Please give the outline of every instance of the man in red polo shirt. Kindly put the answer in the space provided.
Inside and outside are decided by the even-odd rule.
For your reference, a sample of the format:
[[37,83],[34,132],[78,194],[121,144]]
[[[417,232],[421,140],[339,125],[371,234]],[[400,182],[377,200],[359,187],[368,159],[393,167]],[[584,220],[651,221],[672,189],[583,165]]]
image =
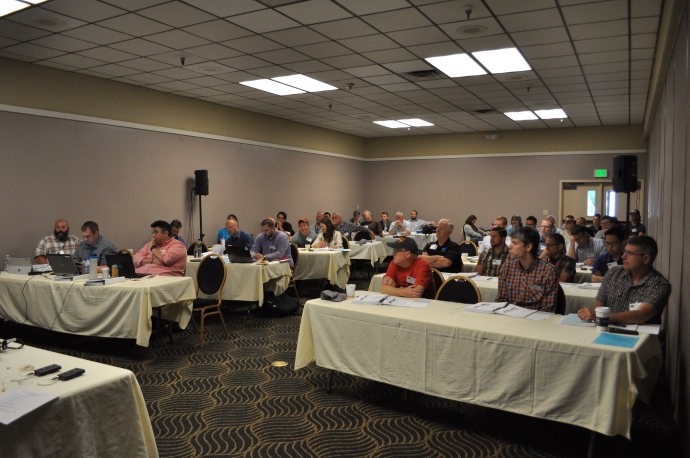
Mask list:
[[397,241],[386,244],[393,248],[393,260],[390,264],[382,282],[381,293],[393,296],[416,298],[422,297],[434,300],[436,294],[436,290],[430,265],[427,261],[418,257],[418,246],[413,238],[400,237]]

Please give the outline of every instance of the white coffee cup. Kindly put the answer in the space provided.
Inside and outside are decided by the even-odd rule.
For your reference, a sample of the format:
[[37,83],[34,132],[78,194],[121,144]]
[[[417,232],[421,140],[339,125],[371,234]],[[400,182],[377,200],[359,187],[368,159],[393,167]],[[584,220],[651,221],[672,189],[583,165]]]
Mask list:
[[462,253],[461,257],[463,262],[468,260],[468,253]]
[[311,248],[311,244],[305,244],[305,249],[308,250]]
[[596,327],[599,332],[604,332],[608,330],[610,314],[610,307],[598,307],[595,309],[596,317]]
[[109,279],[110,277],[110,273],[108,268],[106,268],[101,271],[103,280],[104,279]]
[[351,297],[350,298],[355,296],[356,286],[355,284],[347,284],[346,287],[346,293],[347,297]]

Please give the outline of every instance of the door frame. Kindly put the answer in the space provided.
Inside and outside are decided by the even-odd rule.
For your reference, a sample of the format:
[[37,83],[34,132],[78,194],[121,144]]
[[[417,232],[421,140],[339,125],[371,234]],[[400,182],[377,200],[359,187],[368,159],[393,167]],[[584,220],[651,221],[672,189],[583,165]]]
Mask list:
[[[590,179],[582,179],[576,180],[572,179],[570,180],[559,180],[559,206],[557,226],[563,221],[565,215],[563,213],[563,198],[564,184],[570,184],[574,183],[579,184],[594,184],[601,185],[602,192],[600,197],[604,199],[603,190],[603,185],[612,184],[612,180]],[[645,206],[645,192],[644,194],[645,187],[644,180],[639,179],[640,187],[638,191],[640,194],[640,209],[642,213],[647,213],[642,211]],[[647,216],[643,214],[642,217]]]

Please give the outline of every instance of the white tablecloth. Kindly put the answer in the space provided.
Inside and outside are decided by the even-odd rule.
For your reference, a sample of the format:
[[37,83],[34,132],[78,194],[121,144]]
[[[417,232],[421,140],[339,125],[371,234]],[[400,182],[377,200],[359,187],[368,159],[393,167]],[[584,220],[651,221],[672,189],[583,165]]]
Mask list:
[[11,321],[73,334],[107,337],[135,339],[138,345],[147,347],[152,329],[151,317],[153,308],[162,307],[162,318],[178,322],[181,328],[185,328],[191,317],[193,301],[196,297],[192,280],[184,277],[164,277],[160,276],[102,286],[85,286],[84,281],[68,282],[58,282],[40,275],[34,276],[13,275],[3,272],[0,276],[0,316]]
[[[573,287],[571,288],[564,288],[564,292],[566,297],[566,314],[571,313],[575,313],[579,310],[588,307],[592,309],[598,290],[584,289]],[[481,294],[482,301],[494,301],[498,293],[498,280],[488,281],[479,281],[473,279]],[[384,274],[373,275],[368,291],[379,292],[382,280]]]
[[[591,270],[584,271],[578,268],[575,274],[573,283],[582,284],[580,283],[591,282]],[[477,264],[469,261],[463,263],[463,272],[476,272]]]
[[387,255],[383,243],[378,241],[375,241],[359,245],[355,242],[351,242],[350,245],[351,250],[350,255],[350,259],[356,259],[369,260],[374,268],[377,262],[383,263]]
[[[429,243],[433,242],[437,240],[436,233],[428,235],[414,233],[407,236],[414,239],[417,244],[419,250],[421,250]],[[386,244],[394,241],[399,237],[395,236],[390,236],[380,237],[376,236],[376,241],[380,241],[383,242],[386,252],[386,256],[392,256],[392,252],[393,248],[390,247]]]
[[350,252],[342,251],[308,251],[300,248],[299,253],[300,257],[299,262],[295,270],[295,280],[321,279],[326,278],[333,284],[344,289],[349,278],[350,272]]
[[[292,272],[288,263],[275,261],[265,265],[233,263],[226,263],[227,275],[222,294],[222,300],[247,301],[258,301],[262,304],[264,297],[264,290],[272,291],[276,296],[282,294],[288,287]],[[199,262],[191,262],[187,261],[185,276],[192,278],[196,289],[196,280]],[[199,297],[204,298],[214,298],[203,294],[200,290]]]
[[661,364],[661,353],[657,336],[642,334],[633,349],[592,344],[598,334],[595,328],[558,325],[560,316],[554,315],[543,321],[537,321],[461,311],[467,305],[433,300],[425,309],[352,304],[348,301],[337,303],[316,299],[307,302],[303,312],[296,353],[295,368],[299,369],[314,361],[318,366],[445,398],[576,425],[604,434],[629,436],[632,417],[631,410],[636,398],[648,400]]
[[48,386],[41,386],[37,383],[49,383],[56,374],[30,379],[21,386],[26,390],[59,395],[59,399],[41,407],[16,420],[9,425],[0,425],[0,455],[7,458],[14,457],[157,457],[158,453],[146,405],[138,383],[133,373],[127,370],[30,347],[19,350],[13,350],[0,354],[0,379],[4,380],[8,394],[19,386],[11,380],[25,377],[30,371],[26,367],[38,368],[53,364],[62,365],[62,372],[75,368],[85,369],[85,374],[68,381],[58,381]]

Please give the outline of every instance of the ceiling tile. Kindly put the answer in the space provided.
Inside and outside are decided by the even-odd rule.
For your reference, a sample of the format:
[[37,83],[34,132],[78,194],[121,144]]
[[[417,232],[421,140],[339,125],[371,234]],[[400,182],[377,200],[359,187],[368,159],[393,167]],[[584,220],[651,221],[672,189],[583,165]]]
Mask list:
[[178,91],[182,91],[190,89],[194,89],[198,88],[198,86],[182,81],[171,81],[169,82],[157,84],[157,86]]
[[113,76],[102,73],[90,70],[76,70],[77,73],[79,73],[95,77],[106,79],[108,79],[113,78],[111,77]]
[[565,27],[556,27],[552,28],[511,33],[512,38],[519,47],[543,44],[557,43],[569,41],[568,33],[566,31]]
[[54,34],[49,36],[43,37],[31,42],[35,44],[52,48],[67,52],[74,52],[96,47],[96,44],[91,43],[58,34]]
[[442,80],[420,81],[419,80],[416,84],[424,88],[428,89],[432,89],[450,87],[455,87],[456,83],[450,79],[446,79]]
[[[340,80],[346,80],[351,81],[355,79],[350,75],[339,70],[332,70],[330,71],[320,72],[311,74],[310,76],[320,81],[329,83]],[[359,87],[359,84],[356,84],[356,87]],[[365,84],[361,84],[364,86]]]
[[284,47],[282,45],[259,35],[254,35],[224,42],[221,44],[245,53],[250,54],[274,50],[282,48]]
[[181,66],[181,57],[184,56],[185,58],[185,65],[192,65],[204,62],[206,59],[181,51],[170,51],[168,52],[149,56],[150,59],[156,60],[167,64],[173,66],[177,67]]
[[498,19],[508,32],[516,32],[557,27],[564,26],[557,8],[552,9],[541,10],[505,15],[499,16]]
[[[247,71],[255,76],[261,78],[273,78],[283,76],[288,76],[294,73],[286,69],[281,66],[271,66],[253,69]],[[258,79],[257,77],[252,79]]]
[[300,24],[273,10],[262,10],[228,18],[228,20],[240,26],[257,33],[265,33],[300,26]]
[[389,74],[390,72],[384,68],[378,65],[371,65],[367,66],[350,68],[346,68],[342,70],[353,75],[354,76],[363,78],[364,77],[376,76],[380,75]]
[[289,69],[295,72],[305,74],[305,73],[316,72],[330,70],[333,68],[328,65],[317,60],[309,60],[305,61],[283,64],[284,67]]
[[224,93],[223,92],[212,89],[213,88],[201,87],[203,88],[193,89],[188,89],[187,92],[198,96],[207,96],[224,95]]
[[407,47],[408,51],[414,53],[417,57],[422,58],[449,55],[464,52],[455,42],[442,42],[431,44]]
[[353,15],[330,0],[311,0],[308,2],[302,2],[276,8],[280,12],[305,25],[337,20],[351,17]]
[[633,34],[650,33],[657,33],[658,29],[659,21],[659,17],[647,17],[643,18],[636,18],[631,20],[631,31]]
[[151,59],[142,58],[132,59],[133,60],[124,61],[119,63],[120,65],[125,66],[139,70],[143,72],[149,72],[166,69],[171,67],[171,65]]
[[68,71],[72,71],[76,70],[76,68],[69,66],[56,63],[48,61],[38,61],[40,62],[35,62],[36,64],[55,68]]
[[402,83],[385,85],[381,85],[380,87],[389,91],[393,92],[397,92],[415,90],[419,89],[419,87],[412,83],[406,82],[407,83]]
[[254,0],[234,0],[230,1],[226,0],[186,0],[184,1],[198,8],[220,17],[225,17],[237,15],[254,11],[267,8],[264,5]]
[[572,25],[585,23],[607,21],[621,19],[627,19],[627,0],[610,0],[603,2],[595,2],[582,5],[568,6],[562,7],[561,10],[567,24]]
[[[622,36],[618,37],[614,37],[603,39],[581,40],[573,42],[578,53],[589,53],[609,51],[620,50],[628,50],[628,40],[627,36]],[[632,37],[634,43],[635,37]]]
[[317,59],[352,54],[351,50],[333,41],[325,42],[302,46],[296,47],[296,50],[309,56]]
[[[119,62],[136,58],[138,56],[104,46],[102,47],[94,48],[76,53],[76,54],[112,63]],[[119,74],[114,76],[120,76]]]
[[580,61],[582,65],[599,64],[617,62],[628,62],[628,50],[619,50],[617,51],[610,51],[598,53],[579,54]]
[[629,77],[627,70],[622,72],[604,73],[598,74],[594,74],[586,75],[587,82],[617,81],[627,81]]
[[48,60],[53,62],[81,69],[86,68],[102,65],[104,64],[104,62],[94,59],[74,54],[67,54],[60,56]]
[[632,49],[631,52],[631,56],[632,60],[647,59],[653,59],[654,57],[654,52],[655,52],[654,48],[643,48],[641,49]]
[[102,66],[94,67],[90,68],[90,70],[109,75],[115,77],[123,77],[140,73],[140,71],[129,68],[114,64],[109,64]]
[[574,77],[581,76],[582,72],[579,66],[561,67],[556,67],[537,71],[542,78],[544,78]]
[[147,36],[146,39],[165,46],[175,49],[182,49],[209,44],[208,40],[201,38],[181,30],[172,30]]
[[364,52],[363,56],[375,62],[380,64],[393,62],[397,62],[413,60],[417,57],[402,47],[396,49],[392,49],[381,51],[377,51],[365,53]]
[[95,0],[54,0],[45,4],[42,6],[46,9],[88,22],[95,22],[126,13],[126,11]]
[[367,36],[340,40],[339,43],[351,49],[356,52],[362,53],[372,51],[384,50],[398,47],[398,44],[382,34],[381,34]]
[[366,0],[335,0],[347,9],[357,15],[364,15],[409,7],[409,3],[404,0],[378,0],[374,1]]
[[17,54],[37,59],[47,59],[65,54],[64,52],[59,50],[54,49],[29,43],[22,43],[4,48],[2,51]]
[[388,63],[382,65],[394,73],[403,73],[417,71],[427,70],[431,70],[434,68],[432,66],[421,60],[413,60],[404,62]]
[[[199,76],[199,74],[195,72],[178,67],[155,71],[154,74],[177,80],[195,78]],[[181,88],[177,90],[184,90]]]
[[125,15],[105,20],[98,23],[98,25],[120,32],[136,36],[144,36],[168,30],[172,27],[151,20],[138,15],[130,13]]
[[216,43],[184,49],[184,52],[198,56],[210,60],[216,60],[229,58],[238,56],[243,54],[240,52],[229,48]]
[[659,17],[661,13],[662,0],[631,0],[631,14],[633,18],[648,16],[654,16]]
[[7,38],[0,36],[0,48],[2,48],[15,44],[19,43],[19,41],[8,38]]
[[344,68],[357,67],[371,65],[372,63],[371,61],[359,55],[352,54],[350,55],[334,57],[321,59],[323,62],[336,68]]
[[178,28],[209,21],[216,19],[216,17],[178,1],[162,4],[138,11],[137,14],[141,15],[150,19]]
[[183,30],[197,36],[216,42],[220,42],[252,35],[253,33],[223,19],[218,19],[218,20],[207,22],[186,27],[183,28]]
[[378,32],[376,30],[358,18],[351,18],[342,20],[312,25],[311,28],[324,35],[332,39],[336,40],[374,34]]
[[[10,17],[12,21],[52,32],[60,32],[85,25],[86,25],[86,22],[66,16],[41,8],[34,8],[36,7],[23,10],[13,14]],[[35,18],[49,18],[61,21],[61,25],[55,25],[45,26],[38,22],[31,22]]]
[[25,25],[6,20],[0,20],[0,36],[10,37],[20,41],[27,41],[51,34],[49,32]]
[[515,46],[508,36],[504,34],[494,35],[469,39],[457,40],[456,43],[462,47],[467,52],[472,52],[488,50],[502,49],[510,47],[511,48]]
[[[231,82],[236,83],[242,81],[246,81],[250,80],[255,79],[254,76],[246,72],[240,71],[231,73],[227,73],[216,76],[220,79]],[[234,93],[238,92],[242,92],[253,91],[253,89],[249,87],[237,84],[229,84],[225,86],[215,87],[216,89]]]
[[633,49],[638,48],[655,48],[656,38],[657,38],[655,33],[651,33],[649,34],[642,34],[632,35],[631,40]]
[[134,11],[152,6],[158,4],[163,3],[170,0],[107,0],[108,3],[128,11]]
[[110,47],[141,56],[147,56],[170,51],[170,48],[145,40],[136,38],[136,39],[111,44]]
[[464,6],[469,3],[464,0],[453,0],[420,7],[419,10],[437,24],[441,24],[449,22],[464,21],[484,18],[492,15],[481,2],[476,2],[470,3],[473,7],[469,20]]
[[434,25],[430,27],[425,27],[409,30],[390,32],[386,35],[403,46],[410,46],[447,41],[448,37]]
[[284,49],[271,51],[260,53],[256,53],[255,56],[259,58],[278,65],[289,63],[302,61],[309,60],[309,57],[297,51],[287,48],[289,49]]
[[189,83],[204,87],[214,87],[228,84],[226,81],[214,77],[208,76],[204,76],[202,77],[187,79],[184,81]]
[[379,85],[387,84],[402,83],[407,82],[406,80],[396,75],[389,74],[387,75],[375,76],[371,77],[367,77],[363,78],[363,79],[372,84]]
[[218,62],[222,64],[240,70],[251,70],[249,69],[264,67],[270,65],[270,63],[252,56],[243,56],[225,59]]
[[558,43],[521,47],[520,50],[525,58],[529,60],[534,59],[552,57],[573,55],[574,51],[570,42],[561,42],[563,43]]
[[119,82],[136,86],[145,86],[146,84],[139,81],[134,80],[124,77],[115,77],[117,78],[112,78],[112,81],[116,81]]
[[647,59],[643,60],[639,60],[633,61],[631,63],[631,69],[632,71],[639,70],[651,70],[653,65],[653,59]]
[[328,38],[307,27],[297,27],[299,28],[288,29],[264,34],[265,37],[289,47],[293,47],[328,41]]
[[131,36],[93,24],[90,24],[85,26],[69,30],[61,34],[74,38],[102,45],[105,45],[121,41],[124,41],[132,38]]
[[556,57],[540,59],[531,59],[530,63],[533,68],[538,71],[539,75],[544,75],[544,71],[549,69],[564,68],[577,68],[579,64],[577,58],[573,55],[570,56]]
[[521,0],[517,2],[514,0],[486,0],[486,2],[494,14],[499,15],[503,15],[523,12],[542,9],[555,8],[556,5],[554,0]]
[[617,20],[603,23],[592,23],[569,26],[568,29],[573,40],[578,40],[610,37],[628,35],[628,20]]
[[369,15],[361,18],[381,32],[389,32],[433,25],[427,18],[414,8],[408,8]]
[[[477,39],[491,35],[504,34],[504,30],[494,18],[490,17],[488,18],[476,19],[467,21],[463,21],[443,24],[439,26],[451,39]],[[484,32],[476,33],[476,31],[481,29]]]

